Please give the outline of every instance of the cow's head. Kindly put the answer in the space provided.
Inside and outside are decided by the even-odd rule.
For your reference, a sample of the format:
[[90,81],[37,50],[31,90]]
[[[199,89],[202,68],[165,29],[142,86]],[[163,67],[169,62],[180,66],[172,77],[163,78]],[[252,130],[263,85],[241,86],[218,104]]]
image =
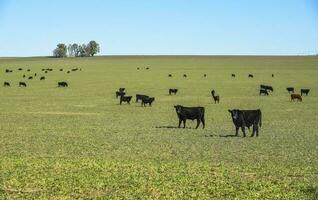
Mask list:
[[175,108],[177,113],[181,113],[182,106],[180,105],[176,105],[174,106]]
[[237,120],[239,117],[239,110],[235,109],[231,110],[228,110],[231,114],[233,120]]

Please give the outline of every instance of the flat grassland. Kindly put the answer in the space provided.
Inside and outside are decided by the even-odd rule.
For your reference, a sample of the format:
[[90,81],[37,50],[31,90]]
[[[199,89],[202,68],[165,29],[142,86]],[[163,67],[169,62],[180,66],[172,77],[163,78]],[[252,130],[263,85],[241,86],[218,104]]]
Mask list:
[[[0,58],[0,199],[73,199],[77,198],[136,199],[318,199],[318,57],[310,56],[305,57],[209,56],[147,56],[111,56],[107,57],[58,59],[50,58]],[[248,109],[261,109],[263,113],[263,125],[258,138],[233,137],[234,129],[228,110],[233,108]],[[178,122],[174,107],[177,104],[188,106],[204,106],[206,110],[206,128],[194,129],[196,122],[188,121],[186,129],[177,129]],[[128,95],[147,94],[156,98],[152,107],[143,107],[134,102],[130,105],[119,105],[119,100],[115,98],[115,91],[120,87],[125,87]],[[302,88],[311,88],[309,96],[303,98],[303,102],[290,102],[290,96],[285,89],[289,86],[295,87],[297,93]],[[274,86],[274,92],[267,97],[259,96],[259,84],[268,84]],[[214,88],[221,98],[220,104],[213,104],[210,92]],[[168,96],[168,88],[179,88],[179,93],[175,96]],[[57,81],[68,81],[69,88],[57,88]],[[31,75],[37,72],[37,77],[32,80],[24,80],[22,75]],[[17,82],[24,81],[28,84],[28,88],[19,88]],[[66,74],[66,70],[80,67],[83,70]],[[41,68],[54,68],[52,72],[45,74],[41,72]],[[12,87],[1,87],[4,81],[10,82]],[[13,73],[4,73],[6,68],[14,70]],[[38,80],[41,75],[47,76],[45,81]],[[254,79],[246,78],[249,73],[254,74]],[[232,72],[236,74],[236,78],[231,77]],[[188,78],[183,78],[182,74],[187,74]],[[25,70],[18,71],[19,66]],[[168,74],[174,75],[169,79]],[[29,68],[32,72],[25,72]]]

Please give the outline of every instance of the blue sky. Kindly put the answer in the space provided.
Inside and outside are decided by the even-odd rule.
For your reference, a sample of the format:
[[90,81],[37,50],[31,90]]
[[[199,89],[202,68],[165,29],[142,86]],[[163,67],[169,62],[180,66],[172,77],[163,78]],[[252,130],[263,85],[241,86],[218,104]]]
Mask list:
[[36,0],[0,0],[0,56],[41,56],[50,55],[58,42],[69,43],[85,43],[93,39],[101,44],[101,54],[110,55],[212,55],[300,55],[318,54],[318,5],[317,0],[189,0],[68,0],[40,1]]

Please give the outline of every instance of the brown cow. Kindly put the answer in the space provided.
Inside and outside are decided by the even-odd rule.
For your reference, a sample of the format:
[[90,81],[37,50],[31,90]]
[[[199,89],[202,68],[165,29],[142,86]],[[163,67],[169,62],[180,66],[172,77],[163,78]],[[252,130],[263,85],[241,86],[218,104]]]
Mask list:
[[291,94],[291,101],[294,101],[296,99],[301,102],[302,102],[302,98],[300,94]]

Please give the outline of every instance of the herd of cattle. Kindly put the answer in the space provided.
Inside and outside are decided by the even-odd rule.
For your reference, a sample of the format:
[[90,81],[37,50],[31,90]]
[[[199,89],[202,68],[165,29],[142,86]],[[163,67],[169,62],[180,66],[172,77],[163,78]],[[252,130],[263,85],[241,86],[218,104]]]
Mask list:
[[[27,69],[25,74],[24,72],[21,79],[26,79],[30,80],[37,79],[35,78],[39,77],[39,80],[42,81],[46,80],[46,76],[42,74],[43,75],[39,76],[38,75],[38,73],[31,73],[31,69]],[[57,87],[68,87],[68,83],[65,81],[61,81],[57,83]],[[47,74],[48,72],[52,72],[54,70],[51,68],[43,68],[41,69],[42,73]],[[80,68],[74,68],[70,70],[67,70],[66,73],[69,74],[71,73],[71,71],[75,72],[76,71],[82,71],[82,69]],[[27,83],[24,81],[20,81],[18,84],[19,87],[27,87]],[[11,87],[11,83],[8,81],[4,81],[3,86],[6,87]],[[13,73],[13,70],[9,69],[7,69],[6,68],[5,73]],[[21,71],[21,72],[25,69],[21,68],[18,68],[17,71]],[[65,70],[61,68],[59,71],[62,72]],[[27,76],[26,74],[27,72]]]

